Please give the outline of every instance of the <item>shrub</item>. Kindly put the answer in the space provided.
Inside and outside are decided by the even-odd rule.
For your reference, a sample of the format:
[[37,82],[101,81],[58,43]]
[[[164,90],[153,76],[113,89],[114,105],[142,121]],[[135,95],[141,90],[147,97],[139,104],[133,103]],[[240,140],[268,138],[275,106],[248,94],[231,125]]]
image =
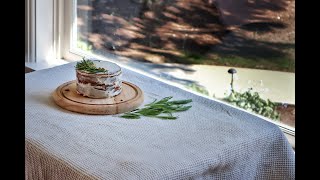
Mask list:
[[229,103],[237,106],[251,112],[254,112],[261,115],[271,119],[278,120],[280,119],[280,115],[277,111],[276,108],[278,104],[269,100],[270,99],[265,100],[261,98],[258,92],[252,92],[252,89],[249,90],[243,93],[232,91],[230,95],[223,99],[224,100]]

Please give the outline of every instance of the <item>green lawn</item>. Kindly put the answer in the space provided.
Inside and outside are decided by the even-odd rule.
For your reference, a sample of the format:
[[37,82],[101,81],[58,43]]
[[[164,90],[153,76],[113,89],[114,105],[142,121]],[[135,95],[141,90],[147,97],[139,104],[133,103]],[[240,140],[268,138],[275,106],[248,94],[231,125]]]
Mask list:
[[203,55],[195,53],[184,53],[181,60],[179,61],[185,61],[182,63],[191,64],[199,64],[216,65],[227,66],[247,68],[260,69],[280,71],[290,72],[294,72],[295,70],[295,61],[289,54],[285,54],[282,56],[259,57],[243,57],[235,55],[227,55],[229,54],[221,55],[213,54],[215,58],[209,58],[211,57],[207,55]]

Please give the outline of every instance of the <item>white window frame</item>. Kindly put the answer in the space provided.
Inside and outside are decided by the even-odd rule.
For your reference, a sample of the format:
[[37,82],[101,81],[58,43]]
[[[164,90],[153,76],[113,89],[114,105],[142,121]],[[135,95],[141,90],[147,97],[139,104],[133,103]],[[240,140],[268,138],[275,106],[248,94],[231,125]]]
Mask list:
[[[50,64],[55,64],[59,60],[63,59],[67,62],[72,62],[80,59],[85,56],[91,59],[100,59],[115,62],[119,64],[124,67],[142,74],[166,83],[184,89],[188,91],[199,95],[205,98],[211,99],[245,112],[261,118],[272,123],[278,125],[287,137],[292,146],[295,147],[295,129],[289,126],[269,119],[263,116],[253,113],[246,111],[245,110],[222,101],[209,97],[203,95],[187,89],[183,86],[144,72],[138,69],[133,67],[134,66],[130,59],[130,58],[119,57],[116,55],[110,54],[110,57],[103,57],[92,54],[90,54],[79,49],[73,48],[72,43],[73,37],[76,36],[76,31],[72,30],[77,27],[75,22],[76,13],[74,10],[74,5],[76,0],[34,0],[37,1],[45,1],[52,2],[51,6],[46,6],[46,8],[50,8],[52,13],[51,21],[52,27],[52,31],[47,31],[47,35],[51,33],[52,41],[47,42],[46,47],[53,47],[49,50],[54,57],[55,58],[44,58],[38,54],[37,60],[39,61],[39,58],[45,59],[46,62]],[[41,44],[45,44],[44,42],[36,41],[39,42],[35,45]],[[37,21],[37,25],[39,25],[39,21]]]
[[36,32],[35,25],[36,16],[35,18],[35,9],[36,5],[35,4],[35,0],[25,0],[25,62],[34,62],[36,58],[35,59],[36,49],[36,45],[35,41],[36,41],[35,37]]
[[60,45],[60,35],[65,34],[60,31],[63,27],[57,23],[62,23],[61,18],[63,18],[62,14],[59,14],[59,11],[63,11],[64,7],[63,0],[25,0],[25,53],[25,66],[35,70],[47,68],[62,64],[67,63],[66,61],[62,61],[58,54],[62,48]]
[[63,7],[59,8],[64,10],[59,12],[61,13],[60,18],[62,13],[64,18],[59,19],[63,22],[60,22],[61,28],[61,32],[63,32],[61,44],[62,49],[58,55],[59,55],[59,57],[68,61],[73,61],[81,59],[85,54],[82,53],[84,52],[77,51],[77,50],[73,48],[72,43],[73,38],[76,34],[73,30],[76,26],[74,19],[72,19],[76,17],[76,12],[73,11],[73,6],[75,2],[74,0],[60,0],[58,1],[63,1]]

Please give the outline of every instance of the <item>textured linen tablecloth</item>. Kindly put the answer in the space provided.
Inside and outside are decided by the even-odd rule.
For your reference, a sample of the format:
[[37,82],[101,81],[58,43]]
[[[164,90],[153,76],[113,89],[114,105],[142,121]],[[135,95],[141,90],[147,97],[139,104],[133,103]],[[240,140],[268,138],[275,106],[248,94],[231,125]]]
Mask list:
[[239,179],[243,180],[258,179],[295,179],[295,154],[281,130],[274,124],[239,110],[223,104],[191,93],[140,74],[127,69],[123,69],[123,80],[131,82],[139,86],[144,92],[145,99],[143,104],[168,96],[172,96],[176,99],[193,99],[192,108],[185,112],[180,112],[178,120],[162,120],[144,117],[138,120],[129,120],[121,118],[116,115],[87,115],[71,112],[58,107],[52,99],[51,94],[62,83],[75,79],[75,62],[60,66],[25,74],[25,137],[26,179],[153,179]]

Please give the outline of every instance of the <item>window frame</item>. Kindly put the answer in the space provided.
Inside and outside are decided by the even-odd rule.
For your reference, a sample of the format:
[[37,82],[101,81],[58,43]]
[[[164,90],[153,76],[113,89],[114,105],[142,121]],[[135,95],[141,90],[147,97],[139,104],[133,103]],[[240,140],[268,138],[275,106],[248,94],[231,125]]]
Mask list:
[[35,9],[36,7],[35,0],[25,0],[25,62],[35,62],[36,52],[36,30],[35,23],[36,18]]
[[68,62],[73,62],[79,60],[84,56],[85,56],[91,59],[100,59],[109,61],[117,63],[124,67],[139,73],[163,82],[183,89],[192,93],[197,94],[201,96],[224,104],[231,107],[235,108],[239,110],[261,118],[278,126],[284,133],[287,137],[291,145],[295,148],[295,129],[285,124],[280,123],[267,118],[258,114],[252,113],[238,107],[214,98],[205,96],[199,93],[187,89],[183,86],[158,77],[147,73],[131,66],[130,62],[130,58],[124,58],[110,53],[110,57],[104,57],[83,51],[74,47],[72,43],[73,37],[76,37],[76,13],[75,8],[76,0],[56,0],[53,7],[54,8],[53,12],[54,12],[53,16],[54,21],[53,25],[54,33],[54,40],[53,45],[55,53],[56,58],[64,60]]

